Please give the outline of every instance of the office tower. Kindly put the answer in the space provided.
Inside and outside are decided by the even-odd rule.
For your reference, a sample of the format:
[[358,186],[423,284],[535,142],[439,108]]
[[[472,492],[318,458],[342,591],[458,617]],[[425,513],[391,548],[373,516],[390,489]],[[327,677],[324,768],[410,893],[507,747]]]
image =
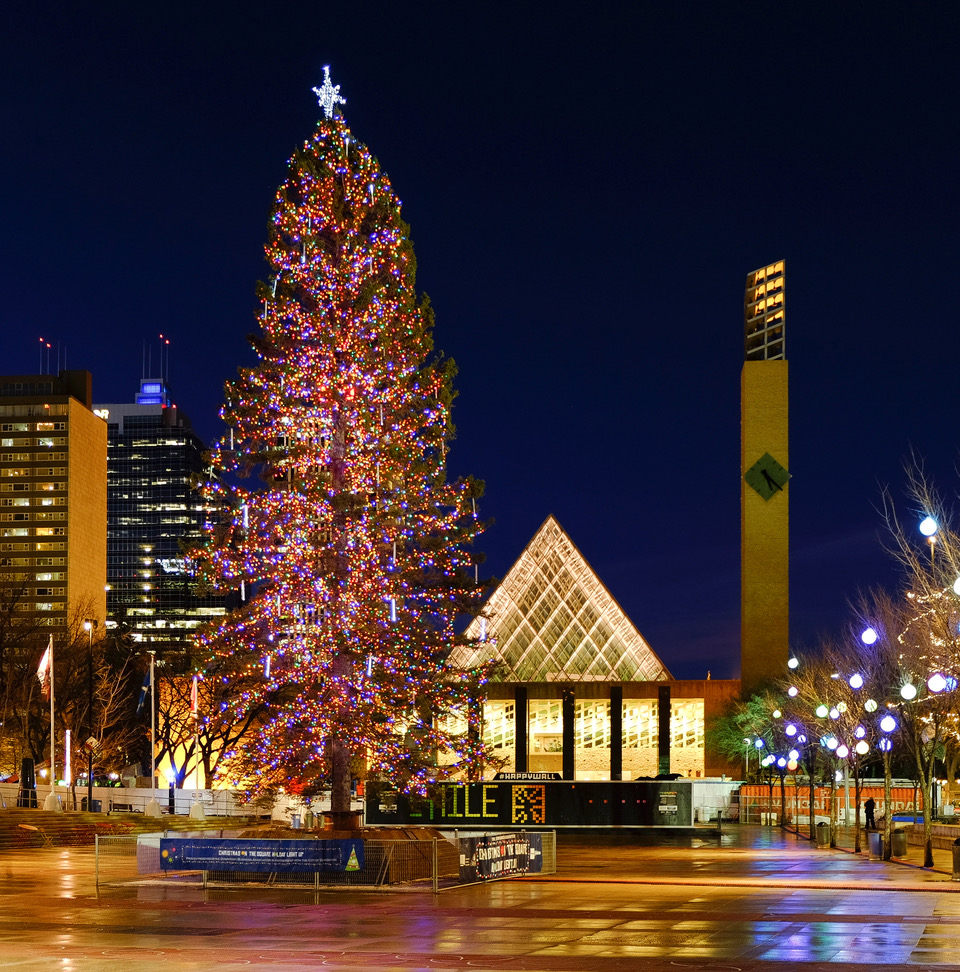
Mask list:
[[201,537],[207,510],[194,484],[203,471],[204,446],[185,415],[172,402],[163,380],[143,380],[134,403],[97,405],[95,410],[106,422],[108,445],[107,478],[107,606],[110,626],[127,624],[134,638],[157,652],[186,651],[197,628],[212,617],[226,612],[226,602],[222,596],[199,596],[185,560],[185,547]]
[[105,612],[107,498],[106,493],[107,437],[105,423],[91,411],[92,379],[88,371],[61,371],[58,376],[44,374],[0,377],[0,606],[11,616],[63,634],[84,620],[104,621]]
[[745,696],[761,687],[765,681],[785,676],[789,649],[789,533],[788,366],[785,355],[785,276],[783,260],[756,270],[747,275],[744,303],[745,358],[741,378],[741,666],[742,691]]

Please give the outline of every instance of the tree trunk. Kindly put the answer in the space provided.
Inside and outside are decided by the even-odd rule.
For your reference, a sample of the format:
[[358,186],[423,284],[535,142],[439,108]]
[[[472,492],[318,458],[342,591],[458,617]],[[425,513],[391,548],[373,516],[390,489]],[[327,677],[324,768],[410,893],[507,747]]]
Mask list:
[[855,796],[855,844],[854,849],[855,853],[861,853],[861,834],[860,821],[861,799],[862,782],[860,773],[859,760],[855,768],[854,780]]
[[932,808],[929,796],[932,790],[933,782],[932,773],[924,779],[923,793],[924,797],[923,816],[924,850],[924,859],[923,866],[930,869],[935,865],[932,853]]
[[[351,825],[351,777],[350,773],[351,755],[348,741],[340,735],[330,737],[327,747],[331,785],[331,813],[335,829]],[[342,496],[346,490],[346,459],[347,417],[346,410],[341,408],[334,421],[334,432],[331,445],[331,486],[333,494]],[[335,552],[335,572],[345,581],[349,570],[349,558],[346,545],[346,512],[342,508],[333,515],[333,533]],[[340,654],[332,660],[331,669],[334,678],[341,677],[347,684],[351,664],[350,659]],[[349,705],[343,704],[337,722],[341,725],[350,725]]]
[[[923,803],[923,823],[924,857],[923,867],[931,869],[934,865],[932,850],[932,830],[931,803],[929,796],[932,788],[935,757],[934,758],[936,738],[931,743],[919,746],[916,753],[916,758],[919,780],[915,781],[915,795],[917,782],[924,798]],[[916,814],[916,794],[914,800],[914,819]],[[929,754],[925,751],[929,747]]]
[[351,811],[350,762],[350,750],[344,739],[334,738],[330,742],[330,754],[332,779],[331,792],[331,812],[335,815],[349,815]]

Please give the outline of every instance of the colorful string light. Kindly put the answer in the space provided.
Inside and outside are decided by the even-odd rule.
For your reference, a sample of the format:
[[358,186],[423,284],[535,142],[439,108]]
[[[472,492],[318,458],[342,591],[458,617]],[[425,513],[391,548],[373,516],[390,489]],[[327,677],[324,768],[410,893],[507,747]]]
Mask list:
[[[446,660],[456,640],[456,618],[476,610],[481,592],[471,548],[482,527],[474,508],[483,486],[473,478],[449,484],[444,467],[449,437],[454,363],[433,352],[431,307],[415,293],[415,256],[393,187],[366,146],[356,140],[341,117],[321,118],[311,139],[295,152],[273,208],[266,250],[271,282],[259,286],[258,333],[251,338],[259,362],[227,385],[222,416],[229,430],[212,452],[212,472],[205,494],[223,512],[194,558],[203,577],[217,589],[246,589],[250,600],[199,636],[213,669],[237,688],[228,705],[239,715],[259,705],[264,713],[257,732],[247,734],[227,760],[226,779],[251,793],[282,789],[309,793],[333,785],[334,811],[341,809],[350,776],[365,770],[409,791],[425,792],[436,778],[474,775],[485,756],[480,729],[480,695],[488,673],[455,671]],[[254,475],[263,485],[244,485]]]

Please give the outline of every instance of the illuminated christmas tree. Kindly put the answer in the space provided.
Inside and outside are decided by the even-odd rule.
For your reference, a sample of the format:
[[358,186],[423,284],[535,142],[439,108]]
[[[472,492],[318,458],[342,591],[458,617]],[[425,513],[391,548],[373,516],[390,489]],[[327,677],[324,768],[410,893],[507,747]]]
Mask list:
[[[479,730],[479,694],[486,673],[455,671],[447,662],[459,616],[477,609],[480,594],[472,545],[481,528],[474,504],[483,486],[472,478],[451,484],[444,480],[454,365],[432,351],[432,309],[414,290],[415,256],[391,183],[367,148],[356,140],[335,108],[343,102],[326,69],[324,85],[316,90],[325,116],[289,163],[289,175],[276,194],[266,249],[270,283],[260,284],[260,333],[250,338],[260,361],[227,386],[223,416],[229,431],[213,452],[214,471],[206,490],[225,513],[196,558],[203,575],[217,587],[241,588],[245,604],[200,638],[208,652],[207,676],[236,682],[237,691],[228,704],[239,716],[253,705],[266,707],[258,731],[249,734],[230,756],[226,780],[253,793],[285,789],[309,793],[332,786],[333,813],[350,811],[350,779],[364,761],[368,772],[412,792],[423,792],[438,776],[474,776],[483,756]],[[253,488],[233,485],[240,476],[260,479]]]

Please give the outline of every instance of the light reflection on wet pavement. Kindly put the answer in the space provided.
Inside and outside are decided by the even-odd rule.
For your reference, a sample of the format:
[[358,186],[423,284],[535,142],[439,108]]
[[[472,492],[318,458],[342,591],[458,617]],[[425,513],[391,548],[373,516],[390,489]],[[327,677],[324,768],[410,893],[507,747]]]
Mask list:
[[181,970],[258,968],[300,970],[323,968],[393,970],[432,969],[574,970],[667,969],[765,970],[876,969],[889,964],[960,969],[960,887],[944,875],[814,847],[774,829],[743,827],[719,837],[692,833],[559,837],[559,874],[452,890],[435,897],[428,893],[392,893],[209,889],[176,885],[110,889],[95,893],[92,848],[0,851],[0,968],[27,970]]

